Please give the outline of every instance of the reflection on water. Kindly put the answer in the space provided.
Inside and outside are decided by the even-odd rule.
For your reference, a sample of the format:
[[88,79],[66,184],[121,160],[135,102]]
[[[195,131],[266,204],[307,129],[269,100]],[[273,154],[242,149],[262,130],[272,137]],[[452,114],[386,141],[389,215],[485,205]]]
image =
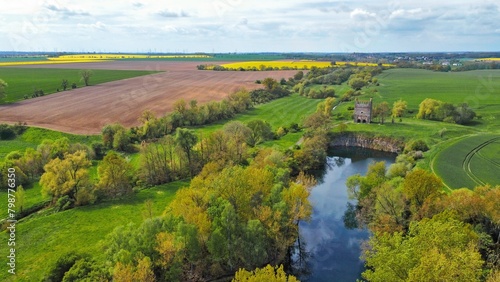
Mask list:
[[[346,179],[350,176],[358,173],[365,174],[370,163],[374,161],[385,161],[389,164],[394,162],[395,155],[369,150],[353,149],[334,152],[334,156],[327,158],[327,164],[324,174],[320,180],[321,183],[314,187],[309,198],[313,207],[313,214],[309,223],[300,222],[300,244],[305,251],[307,259],[301,263],[297,263],[300,252],[295,255],[296,266],[300,265],[311,274],[299,276],[302,281],[356,281],[363,270],[363,263],[360,259],[361,251],[361,243],[369,237],[368,230],[354,229],[355,225],[352,213],[345,213],[349,209],[353,210],[355,202],[348,200],[347,189],[345,185]],[[344,222],[348,223],[347,228]]]

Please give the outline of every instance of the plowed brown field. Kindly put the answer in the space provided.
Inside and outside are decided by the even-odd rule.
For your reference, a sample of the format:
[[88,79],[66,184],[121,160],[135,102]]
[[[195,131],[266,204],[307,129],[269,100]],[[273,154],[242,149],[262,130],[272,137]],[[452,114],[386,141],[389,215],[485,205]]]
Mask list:
[[174,102],[182,98],[187,101],[195,99],[201,104],[211,101],[220,100],[241,87],[252,89],[263,87],[255,83],[255,80],[270,77],[277,79],[292,77],[297,71],[233,72],[199,71],[195,66],[203,62],[130,61],[117,61],[111,62],[76,64],[25,66],[39,68],[111,69],[120,70],[154,70],[166,72],[151,75],[111,82],[53,94],[8,105],[0,106],[0,122],[14,123],[20,121],[32,126],[42,127],[65,132],[79,134],[99,134],[103,125],[111,123],[120,123],[127,127],[138,125],[138,118],[144,110],[151,110],[158,115],[162,115],[172,110]]

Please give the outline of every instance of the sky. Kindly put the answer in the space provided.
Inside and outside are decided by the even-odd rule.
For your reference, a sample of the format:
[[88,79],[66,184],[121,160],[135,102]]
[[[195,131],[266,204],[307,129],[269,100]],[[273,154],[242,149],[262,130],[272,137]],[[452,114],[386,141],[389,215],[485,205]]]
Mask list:
[[0,12],[0,51],[117,52],[180,52],[184,53],[207,52],[364,52],[500,51],[500,2],[496,0],[401,0],[389,2],[376,0],[330,1],[267,0],[121,0],[22,0],[5,3]]

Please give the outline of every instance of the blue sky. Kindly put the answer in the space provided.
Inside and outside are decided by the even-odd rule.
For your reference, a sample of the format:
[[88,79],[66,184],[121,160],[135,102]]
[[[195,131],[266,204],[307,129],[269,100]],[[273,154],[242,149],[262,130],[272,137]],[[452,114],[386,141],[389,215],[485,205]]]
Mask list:
[[449,0],[445,1],[429,0],[402,0],[389,2],[369,0],[339,1],[318,1],[276,0],[272,1],[242,0],[185,0],[181,1],[159,0],[85,0],[25,0],[8,2],[0,12],[0,51],[142,52],[362,52],[437,51],[500,51],[500,3],[496,0]]

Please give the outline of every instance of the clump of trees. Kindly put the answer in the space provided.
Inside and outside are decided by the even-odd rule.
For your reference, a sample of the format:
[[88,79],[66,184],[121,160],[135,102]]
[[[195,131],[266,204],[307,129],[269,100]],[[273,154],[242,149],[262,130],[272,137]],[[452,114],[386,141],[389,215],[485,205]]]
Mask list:
[[[129,277],[141,269],[159,280],[189,280],[189,276],[204,279],[212,279],[222,277],[241,268],[254,269],[266,264],[276,264],[286,257],[288,248],[296,240],[298,233],[298,221],[307,219],[312,211],[308,199],[308,190],[304,185],[289,181],[289,171],[286,165],[286,156],[276,151],[258,153],[254,163],[247,167],[235,166],[222,166],[213,162],[207,163],[200,174],[192,180],[189,187],[181,189],[168,207],[169,213],[164,217],[146,220],[139,228],[132,225],[116,228],[106,239],[106,256],[114,265],[113,278]],[[140,262],[144,259],[151,261],[146,267]]]
[[268,77],[261,81],[261,83],[264,87],[264,89],[258,89],[250,91],[250,98],[253,104],[259,104],[266,103],[272,100],[276,99],[290,95],[290,91],[286,89],[283,85],[276,80]]
[[248,271],[244,269],[241,269],[236,272],[233,282],[259,281],[267,281],[272,282],[276,281],[276,282],[280,281],[297,282],[299,281],[295,276],[291,275],[287,275],[283,268],[283,264],[278,267],[274,267],[270,265],[268,265],[262,268],[258,268],[253,271]]
[[325,101],[318,104],[316,112],[305,119],[303,125],[306,130],[303,141],[298,150],[293,151],[293,158],[294,162],[292,165],[295,173],[299,173],[301,171],[309,171],[322,168],[324,165],[324,161],[327,155],[328,143],[330,131],[332,125],[331,121],[332,109],[336,102],[335,98],[327,98]]
[[428,98],[420,103],[417,118],[421,119],[425,119],[441,121],[452,123],[463,124],[469,123],[476,117],[476,113],[471,109],[467,103],[463,103],[456,106],[452,104],[429,98]]
[[22,135],[26,129],[26,123],[19,122],[14,125],[2,124],[0,124],[0,140],[9,140],[14,139],[18,136]]
[[364,68],[359,70],[355,73],[350,76],[349,79],[348,83],[351,88],[356,91],[370,84],[375,84],[375,86],[378,82],[378,80],[374,77],[377,75],[381,73],[383,69],[382,67],[366,67]]
[[[401,280],[416,281],[434,279],[452,280],[456,277],[463,277],[468,281],[483,281],[490,271],[493,275],[500,265],[500,250],[498,246],[500,238],[500,219],[496,208],[500,203],[500,187],[482,186],[473,190],[465,189],[454,190],[448,194],[443,192],[443,184],[439,178],[430,172],[414,167],[415,163],[412,152],[397,156],[396,162],[387,169],[384,162],[373,163],[365,176],[355,175],[348,178],[347,183],[349,195],[359,201],[354,209],[355,215],[346,218],[357,218],[358,223],[369,227],[373,234],[364,251],[364,256],[368,268],[363,274],[364,278],[371,281],[386,281]],[[413,147],[420,149],[422,142],[415,142]]]

